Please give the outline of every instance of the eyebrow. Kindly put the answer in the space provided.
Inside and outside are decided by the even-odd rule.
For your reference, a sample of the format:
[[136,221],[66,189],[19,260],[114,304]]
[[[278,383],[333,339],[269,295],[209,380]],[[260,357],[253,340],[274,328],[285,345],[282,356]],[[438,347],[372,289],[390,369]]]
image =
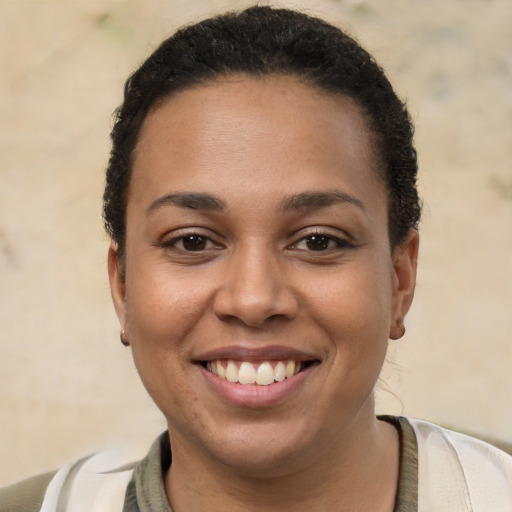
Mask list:
[[[349,194],[339,191],[330,191],[328,192],[305,192],[287,197],[281,202],[281,209],[285,212],[305,210],[310,211],[325,208],[333,205],[346,203],[354,205],[364,211],[365,207],[361,200]],[[165,206],[175,206],[186,209],[190,209],[204,211],[212,211],[219,212],[227,209],[226,204],[219,198],[213,195],[205,193],[191,193],[183,192],[181,193],[169,193],[153,201],[147,209],[146,214],[148,215]]]
[[328,207],[333,205],[346,203],[351,204],[364,211],[365,209],[363,202],[355,196],[336,190],[335,191],[323,192],[305,192],[287,197],[283,201],[281,207],[284,212],[303,210],[316,210]]
[[226,209],[225,203],[220,199],[210,194],[202,193],[173,193],[167,194],[153,201],[146,210],[146,214],[148,215],[165,206],[176,206],[181,208],[206,211],[222,211]]

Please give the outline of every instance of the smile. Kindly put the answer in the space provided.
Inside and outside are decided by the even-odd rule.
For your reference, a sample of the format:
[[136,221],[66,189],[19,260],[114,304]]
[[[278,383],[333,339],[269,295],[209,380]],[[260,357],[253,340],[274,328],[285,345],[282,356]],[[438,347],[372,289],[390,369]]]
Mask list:
[[310,364],[309,362],[297,362],[293,360],[269,361],[264,361],[260,363],[253,363],[246,361],[224,360],[215,360],[206,362],[206,369],[213,374],[232,383],[238,383],[244,385],[249,385],[266,386],[289,379],[298,374]]

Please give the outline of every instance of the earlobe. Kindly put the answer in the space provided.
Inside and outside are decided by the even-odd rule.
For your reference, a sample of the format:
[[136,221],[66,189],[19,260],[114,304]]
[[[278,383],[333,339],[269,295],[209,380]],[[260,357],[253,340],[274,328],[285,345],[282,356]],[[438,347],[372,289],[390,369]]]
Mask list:
[[414,295],[416,283],[417,262],[419,246],[419,234],[417,229],[411,229],[406,239],[400,246],[396,248],[393,258],[393,290],[391,320],[389,337],[396,340],[402,337],[405,333],[404,320],[411,306]]
[[125,303],[125,287],[124,276],[122,270],[122,264],[119,258],[118,247],[115,242],[111,242],[108,253],[108,270],[111,294],[115,310],[120,323],[121,329],[124,330],[126,322]]

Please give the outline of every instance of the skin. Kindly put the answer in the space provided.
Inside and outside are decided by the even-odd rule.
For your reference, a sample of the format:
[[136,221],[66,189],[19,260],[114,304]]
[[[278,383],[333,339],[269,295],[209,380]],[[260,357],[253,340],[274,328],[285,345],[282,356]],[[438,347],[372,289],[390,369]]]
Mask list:
[[[114,243],[109,250],[109,272],[114,304],[144,385],[167,419],[173,450],[173,464],[164,481],[174,511],[194,510],[270,510],[302,509],[351,510],[392,510],[398,481],[398,436],[393,427],[375,418],[373,390],[384,360],[389,338],[401,337],[400,324],[409,309],[414,293],[418,237],[415,229],[395,251],[390,249],[387,225],[387,192],[378,175],[371,137],[360,109],[349,99],[320,91],[289,77],[259,79],[238,76],[185,90],[158,105],[146,118],[137,145],[128,199],[125,279]],[[256,352],[277,346],[280,354],[293,349],[315,361],[293,389],[279,400],[268,400],[266,387],[256,402],[242,405],[221,394],[197,359],[232,347],[257,359]],[[190,235],[198,235],[199,250],[190,250]],[[319,250],[311,236],[317,235],[327,244]]]

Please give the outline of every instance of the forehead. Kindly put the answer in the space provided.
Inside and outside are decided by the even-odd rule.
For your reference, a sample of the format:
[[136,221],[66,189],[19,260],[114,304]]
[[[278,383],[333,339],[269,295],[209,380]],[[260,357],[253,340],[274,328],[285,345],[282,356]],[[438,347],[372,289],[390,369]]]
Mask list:
[[364,195],[365,189],[378,187],[383,192],[378,173],[371,133],[361,109],[349,98],[329,93],[290,77],[255,78],[251,77],[230,77],[184,90],[156,105],[144,121],[135,153],[129,202],[164,193],[176,190],[233,188],[248,189],[266,196],[277,195],[284,184],[290,193],[299,193],[304,189],[318,189],[322,182],[337,181],[343,177],[352,183],[344,185],[357,189]]

